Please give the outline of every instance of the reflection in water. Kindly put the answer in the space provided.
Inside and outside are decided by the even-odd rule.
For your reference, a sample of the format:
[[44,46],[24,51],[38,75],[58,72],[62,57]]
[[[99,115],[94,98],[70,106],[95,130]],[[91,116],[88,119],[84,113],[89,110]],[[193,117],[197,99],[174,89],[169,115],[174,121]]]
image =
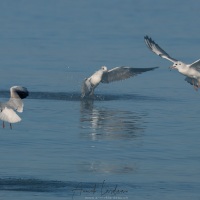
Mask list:
[[[134,138],[140,135],[143,133],[144,127],[143,122],[142,120],[143,116],[138,114],[139,113],[134,113],[130,111],[124,111],[105,108],[99,108],[95,107],[92,100],[89,100],[85,101],[81,101],[81,113],[80,117],[81,129],[83,130],[84,136],[85,137],[89,137],[93,140],[100,139],[125,139]],[[89,135],[88,133],[89,130]]]
[[[100,107],[95,106],[93,100],[85,100],[81,102],[80,115],[80,119],[81,137],[91,140],[123,140],[126,144],[126,140],[133,139],[141,136],[144,131],[144,123],[143,119],[144,115],[130,111],[125,111],[113,109],[106,107]],[[80,162],[78,166],[80,173],[97,174],[110,174],[123,175],[137,172],[137,164],[131,154],[126,151],[126,157],[120,149],[120,155],[115,153],[112,146],[109,150],[109,152],[105,151],[105,153],[110,156],[106,157],[103,153],[103,156],[92,157]],[[96,154],[95,149],[93,149],[92,153]],[[115,146],[116,150],[117,149],[122,147]],[[97,155],[99,155],[98,150],[97,151]],[[95,148],[93,145],[92,148]]]
[[106,161],[102,161],[98,160],[100,161],[91,161],[93,162],[86,161],[82,162],[79,167],[80,167],[80,171],[86,173],[101,173],[106,174],[104,173],[115,174],[127,174],[135,172],[137,169],[136,165],[134,164],[129,163],[131,162],[126,163],[122,163],[116,162],[118,163],[113,162],[113,160],[110,162]]

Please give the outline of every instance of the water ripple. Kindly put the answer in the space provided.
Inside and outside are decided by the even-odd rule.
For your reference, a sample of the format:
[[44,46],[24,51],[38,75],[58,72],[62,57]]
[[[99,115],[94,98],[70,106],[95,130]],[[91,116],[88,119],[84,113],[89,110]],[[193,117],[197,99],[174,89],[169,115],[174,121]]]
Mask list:
[[[87,98],[83,99],[81,98],[81,94],[77,92],[39,92],[35,91],[29,93],[29,99],[37,99],[56,100],[75,101],[89,101],[93,100],[98,101],[102,101],[121,100],[130,100],[149,101],[166,101],[166,99],[161,97],[149,96],[142,95],[136,94],[96,94],[91,98]],[[0,91],[1,97],[4,98],[9,98],[9,91]]]

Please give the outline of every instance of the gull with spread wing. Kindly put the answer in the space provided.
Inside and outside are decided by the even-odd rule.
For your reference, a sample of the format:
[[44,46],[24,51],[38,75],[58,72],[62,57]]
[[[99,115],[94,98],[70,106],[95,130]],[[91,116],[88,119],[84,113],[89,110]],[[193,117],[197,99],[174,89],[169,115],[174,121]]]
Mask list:
[[163,58],[168,60],[172,62],[174,64],[169,68],[173,69],[177,69],[182,75],[186,76],[185,81],[186,81],[192,85],[193,85],[195,90],[199,90],[198,89],[200,86],[200,59],[191,64],[186,64],[183,62],[173,58],[167,53],[157,44],[149,37],[145,35],[144,39],[147,46],[152,52],[158,55]]
[[14,86],[10,88],[10,97],[9,101],[8,101],[4,103],[0,102],[0,120],[4,121],[3,122],[3,129],[5,127],[5,123],[4,122],[8,122],[10,123],[10,127],[12,130],[12,123],[16,123],[22,120],[21,119],[18,115],[17,115],[15,111],[19,112],[23,112],[23,107],[24,105],[22,99],[26,98],[29,94],[28,90],[24,87],[20,86]]
[[135,76],[144,72],[153,70],[159,67],[147,68],[136,68],[121,66],[123,67],[116,67],[110,70],[108,70],[106,66],[102,66],[101,69],[96,72],[91,76],[83,81],[82,88],[82,93],[81,97],[83,98],[86,97],[93,96],[94,92],[94,89],[98,86],[100,82],[103,83],[110,83],[110,82],[122,80]]

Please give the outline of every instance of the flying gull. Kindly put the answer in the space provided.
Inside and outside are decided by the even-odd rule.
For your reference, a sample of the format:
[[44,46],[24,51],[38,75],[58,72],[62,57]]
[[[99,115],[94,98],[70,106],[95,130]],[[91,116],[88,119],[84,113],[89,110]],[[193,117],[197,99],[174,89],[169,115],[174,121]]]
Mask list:
[[153,52],[163,58],[168,60],[172,62],[174,64],[169,68],[173,69],[177,69],[182,75],[186,76],[185,81],[186,81],[192,85],[196,91],[200,86],[200,59],[196,61],[191,64],[186,64],[183,62],[173,58],[167,53],[157,44],[149,37],[145,35],[144,39],[147,46]]
[[14,86],[10,88],[10,98],[7,102],[3,103],[0,102],[0,120],[4,121],[3,122],[3,129],[5,127],[5,123],[4,122],[8,122],[10,123],[10,127],[12,130],[12,123],[16,123],[22,120],[21,119],[18,115],[17,115],[15,111],[22,112],[23,112],[23,104],[22,99],[26,98],[29,94],[28,90],[24,87],[18,86]]
[[148,71],[155,69],[159,67],[147,68],[134,68],[122,66],[120,67],[116,67],[112,69],[108,70],[106,66],[102,66],[100,70],[96,71],[93,75],[83,81],[82,88],[82,93],[81,97],[83,98],[86,97],[93,96],[94,92],[94,89],[98,86],[100,82],[103,83],[109,83],[115,81],[123,80],[142,73]]

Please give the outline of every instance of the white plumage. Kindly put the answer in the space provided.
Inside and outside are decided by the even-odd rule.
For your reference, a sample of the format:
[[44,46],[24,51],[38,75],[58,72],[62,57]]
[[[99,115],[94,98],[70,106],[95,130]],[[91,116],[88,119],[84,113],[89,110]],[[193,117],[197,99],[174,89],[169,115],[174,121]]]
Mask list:
[[105,83],[109,83],[115,81],[123,80],[142,73],[148,71],[156,69],[158,67],[148,68],[135,68],[122,66],[120,67],[116,67],[110,70],[108,70],[106,66],[102,66],[101,69],[96,72],[91,76],[83,81],[82,88],[82,93],[81,97],[83,98],[85,97],[92,96],[94,93],[94,89],[98,86],[100,82]]
[[5,107],[0,114],[0,119],[3,121],[11,123],[15,123],[21,121],[21,118],[15,113],[13,109]]
[[198,60],[191,64],[186,64],[183,62],[173,58],[168,54],[157,44],[149,37],[145,35],[144,39],[147,46],[152,52],[158,55],[163,58],[168,60],[172,62],[174,64],[169,68],[176,69],[182,74],[185,76],[186,76],[185,81],[186,81],[192,85],[194,86],[195,90],[199,90],[198,89],[200,86],[200,60]]
[[4,103],[0,102],[0,120],[4,121],[3,122],[3,129],[5,126],[4,122],[8,122],[10,123],[10,127],[12,130],[12,126],[11,123],[16,123],[22,120],[21,119],[18,115],[17,115],[15,111],[19,112],[23,112],[23,107],[24,105],[22,99],[26,98],[29,94],[28,90],[24,87],[18,86],[14,86],[10,88],[10,97],[9,101],[8,101]]

